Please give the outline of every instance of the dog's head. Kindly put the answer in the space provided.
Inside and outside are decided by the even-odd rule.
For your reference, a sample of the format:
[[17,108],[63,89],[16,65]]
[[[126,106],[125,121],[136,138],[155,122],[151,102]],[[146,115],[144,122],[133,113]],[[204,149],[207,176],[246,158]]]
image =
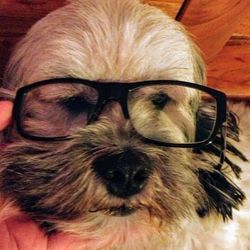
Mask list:
[[[214,210],[227,217],[233,207],[237,207],[243,196],[240,190],[229,181],[216,166],[210,158],[216,158],[218,147],[205,148],[215,157],[208,157],[204,152],[192,149],[166,146],[165,143],[182,144],[196,140],[205,141],[207,129],[213,129],[214,121],[214,110],[208,98],[206,108],[199,93],[203,91],[180,83],[186,82],[197,83],[205,83],[205,69],[196,47],[180,24],[176,22],[159,10],[134,0],[78,0],[52,13],[34,25],[15,50],[5,73],[3,87],[14,92],[21,87],[40,81],[33,90],[27,89],[20,94],[24,99],[16,101],[16,112],[20,115],[15,117],[27,133],[40,137],[62,137],[71,131],[67,140],[52,140],[44,141],[21,137],[14,122],[8,138],[11,142],[1,153],[1,189],[4,194],[14,200],[16,204],[49,231],[61,230],[79,233],[90,239],[107,236],[104,246],[126,241],[129,233],[134,232],[135,239],[153,240],[152,234],[157,235],[158,239],[179,228],[183,219],[199,215],[203,216]],[[171,80],[172,84],[168,81],[163,82],[151,80]],[[204,138],[196,131],[202,131]],[[118,237],[113,237],[116,231]],[[80,96],[83,91],[84,97]]]

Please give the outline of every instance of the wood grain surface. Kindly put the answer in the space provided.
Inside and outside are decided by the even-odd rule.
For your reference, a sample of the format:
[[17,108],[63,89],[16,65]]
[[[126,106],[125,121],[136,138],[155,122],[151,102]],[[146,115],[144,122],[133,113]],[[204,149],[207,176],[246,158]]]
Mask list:
[[219,54],[208,66],[208,81],[209,85],[218,89],[222,90],[228,94],[231,98],[238,99],[250,99],[250,36],[241,36],[237,35],[232,37],[223,49]]
[[[250,15],[250,0],[191,0],[186,12],[183,17],[182,21],[187,28],[196,38],[205,55],[208,62],[208,85],[221,89],[234,98],[250,98]],[[31,26],[31,25],[51,11],[65,4],[65,0],[0,0],[0,79],[5,66],[13,47],[23,36]],[[158,7],[173,17],[175,17],[180,7],[184,0],[144,0],[145,3]]]
[[250,11],[250,0],[213,0],[215,1],[207,0],[191,0],[189,5],[181,21],[185,25],[186,25],[189,31],[196,36],[199,45],[205,55],[206,61],[208,62],[215,58],[224,46],[228,40],[235,31],[240,22],[247,16]]
[[246,10],[245,15],[242,17],[235,30],[234,33],[218,55],[215,58],[212,62],[208,64],[208,82],[210,86],[220,89],[227,93],[231,98],[238,100],[246,100],[250,101],[250,4]]
[[150,5],[155,6],[161,9],[168,14],[174,18],[175,18],[180,8],[184,1],[185,0],[144,0],[144,2]]

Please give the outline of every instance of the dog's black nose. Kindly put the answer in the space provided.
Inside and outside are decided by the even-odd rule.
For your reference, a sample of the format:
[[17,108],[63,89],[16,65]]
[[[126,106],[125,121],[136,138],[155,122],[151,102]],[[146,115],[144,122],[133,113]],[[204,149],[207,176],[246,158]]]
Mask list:
[[107,188],[110,193],[116,196],[123,198],[127,198],[130,196],[140,192],[144,187],[146,183],[151,172],[151,168],[149,162],[137,155],[131,151],[126,151],[126,152],[116,155],[107,156],[99,158],[94,162],[94,169],[98,176],[101,177]]

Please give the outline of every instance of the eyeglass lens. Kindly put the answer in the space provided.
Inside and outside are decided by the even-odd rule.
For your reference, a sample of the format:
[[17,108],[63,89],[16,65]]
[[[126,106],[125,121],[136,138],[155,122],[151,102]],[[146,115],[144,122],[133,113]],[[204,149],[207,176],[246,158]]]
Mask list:
[[[137,132],[144,137],[153,140],[161,142],[179,144],[201,142],[207,140],[213,132],[217,116],[216,101],[214,97],[203,91],[184,86],[172,85],[153,85],[149,86],[142,86],[128,91],[127,105],[131,123]],[[99,91],[93,87],[79,83],[51,83],[46,85],[42,85],[31,90],[24,96],[20,115],[21,119],[20,124],[25,133],[32,136],[48,138],[68,136],[87,126],[89,118],[96,109],[99,98]],[[207,113],[207,107],[210,107]]]

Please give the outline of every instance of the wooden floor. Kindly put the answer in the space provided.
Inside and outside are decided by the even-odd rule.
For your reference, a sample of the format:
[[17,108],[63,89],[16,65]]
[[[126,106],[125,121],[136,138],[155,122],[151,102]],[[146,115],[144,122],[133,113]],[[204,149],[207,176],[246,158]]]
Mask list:
[[[189,8],[183,17],[182,21],[189,30],[194,33],[202,47],[208,63],[208,85],[223,90],[232,98],[240,100],[250,100],[250,0],[213,0],[209,1],[191,0]],[[4,68],[13,47],[23,36],[31,25],[49,12],[64,4],[64,0],[38,0],[34,1],[24,0],[0,0],[0,81],[3,73]],[[143,1],[158,7],[172,16],[175,17],[184,0],[145,0]],[[224,34],[221,30],[225,30]]]

